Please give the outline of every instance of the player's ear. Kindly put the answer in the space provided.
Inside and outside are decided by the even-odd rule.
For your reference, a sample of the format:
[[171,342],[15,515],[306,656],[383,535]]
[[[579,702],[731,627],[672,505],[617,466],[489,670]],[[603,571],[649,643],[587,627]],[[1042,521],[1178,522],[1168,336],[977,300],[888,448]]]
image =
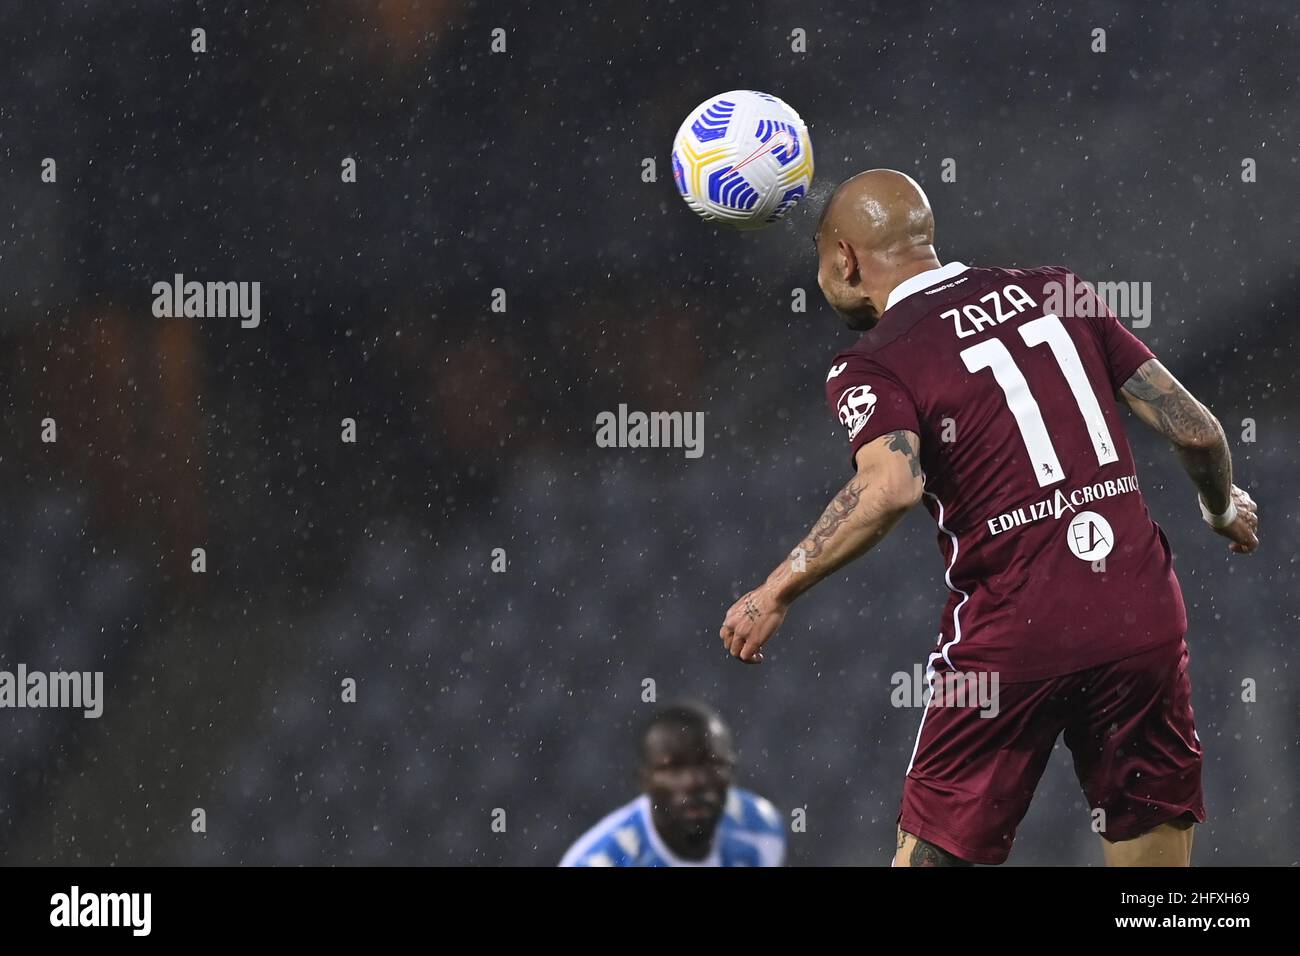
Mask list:
[[841,239],[836,241],[839,252],[839,268],[841,280],[847,283],[851,282],[860,270],[856,254],[851,245]]

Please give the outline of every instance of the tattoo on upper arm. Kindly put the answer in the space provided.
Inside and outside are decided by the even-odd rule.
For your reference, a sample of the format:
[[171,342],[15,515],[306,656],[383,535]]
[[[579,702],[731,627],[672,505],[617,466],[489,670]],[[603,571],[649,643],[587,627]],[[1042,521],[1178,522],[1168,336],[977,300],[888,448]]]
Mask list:
[[892,451],[902,454],[907,458],[913,478],[921,477],[922,472],[919,462],[917,451],[910,437],[910,433],[905,430],[896,430],[888,434],[889,441],[888,448]]
[[1145,362],[1122,387],[1128,395],[1148,406],[1148,414],[1142,416],[1165,436],[1178,443],[1195,443],[1210,440],[1218,435],[1219,429],[1212,415],[1157,361],[1153,359]]
[[1157,386],[1156,381],[1163,369],[1153,360],[1147,360],[1122,387],[1123,391],[1142,401],[1153,401],[1157,399],[1163,394],[1162,388]]

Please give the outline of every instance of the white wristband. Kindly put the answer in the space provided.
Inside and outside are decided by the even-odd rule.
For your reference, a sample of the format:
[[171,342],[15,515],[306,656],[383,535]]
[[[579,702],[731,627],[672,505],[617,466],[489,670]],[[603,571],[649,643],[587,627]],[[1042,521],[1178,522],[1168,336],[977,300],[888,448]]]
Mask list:
[[1237,508],[1230,495],[1228,508],[1221,514],[1215,515],[1210,512],[1202,499],[1198,495],[1198,501],[1203,519],[1211,528],[1220,529],[1227,527],[1235,521],[1237,516]]

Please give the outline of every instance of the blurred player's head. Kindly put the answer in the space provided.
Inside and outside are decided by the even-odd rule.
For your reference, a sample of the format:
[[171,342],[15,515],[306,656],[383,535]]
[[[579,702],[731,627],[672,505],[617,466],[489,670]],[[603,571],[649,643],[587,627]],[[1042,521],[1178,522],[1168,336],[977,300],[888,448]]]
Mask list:
[[928,199],[915,181],[901,172],[876,168],[856,175],[839,185],[825,204],[815,239],[819,262],[818,282],[828,303],[842,316],[851,329],[862,331],[872,328],[885,310],[889,293],[902,281],[939,264],[933,248],[934,222]]
[[717,714],[702,704],[684,703],[666,707],[655,714],[645,726],[640,743],[640,777],[642,790],[650,797],[656,828],[669,847],[677,852],[706,854],[725,806],[736,757],[730,731]]

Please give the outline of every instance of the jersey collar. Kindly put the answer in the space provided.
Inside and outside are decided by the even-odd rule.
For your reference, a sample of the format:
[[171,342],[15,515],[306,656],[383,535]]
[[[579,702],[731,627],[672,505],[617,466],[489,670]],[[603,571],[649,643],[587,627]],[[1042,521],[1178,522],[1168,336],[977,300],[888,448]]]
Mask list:
[[903,299],[927,288],[952,278],[967,270],[968,266],[962,263],[954,261],[939,268],[925,271],[906,280],[895,287],[888,296],[886,310],[892,307]]

